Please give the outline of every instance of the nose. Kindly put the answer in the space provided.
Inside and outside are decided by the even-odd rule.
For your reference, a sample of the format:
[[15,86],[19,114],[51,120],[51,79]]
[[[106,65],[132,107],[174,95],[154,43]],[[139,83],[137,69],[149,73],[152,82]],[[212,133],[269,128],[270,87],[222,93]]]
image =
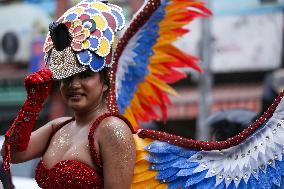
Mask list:
[[77,76],[72,76],[74,77],[70,78],[69,87],[72,88],[77,88],[81,86],[80,78]]

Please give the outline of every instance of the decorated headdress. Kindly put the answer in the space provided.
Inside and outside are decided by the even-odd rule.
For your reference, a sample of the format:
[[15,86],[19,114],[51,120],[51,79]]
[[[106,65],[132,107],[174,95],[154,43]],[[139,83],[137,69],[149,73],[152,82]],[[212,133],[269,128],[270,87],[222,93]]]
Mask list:
[[69,9],[55,22],[50,25],[48,34],[44,46],[44,51],[46,54],[46,63],[53,73],[54,79],[62,79],[83,71],[90,69],[95,72],[101,71],[104,67],[111,67],[112,63],[111,58],[112,58],[112,54],[117,44],[117,32],[121,30],[125,24],[125,19],[122,13],[122,9],[118,6],[111,4],[106,1],[94,1],[86,0]]

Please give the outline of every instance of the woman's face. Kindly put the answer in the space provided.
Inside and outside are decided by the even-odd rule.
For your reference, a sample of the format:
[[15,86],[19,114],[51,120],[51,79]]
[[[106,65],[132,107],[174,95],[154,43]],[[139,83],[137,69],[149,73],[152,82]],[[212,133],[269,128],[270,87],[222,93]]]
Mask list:
[[89,111],[93,109],[91,108],[96,108],[98,105],[103,103],[103,94],[108,88],[108,86],[104,84],[101,80],[100,75],[99,73],[95,73],[89,70],[77,74],[62,80],[60,87],[60,90],[64,100],[66,101],[67,105],[73,109],[75,111]]

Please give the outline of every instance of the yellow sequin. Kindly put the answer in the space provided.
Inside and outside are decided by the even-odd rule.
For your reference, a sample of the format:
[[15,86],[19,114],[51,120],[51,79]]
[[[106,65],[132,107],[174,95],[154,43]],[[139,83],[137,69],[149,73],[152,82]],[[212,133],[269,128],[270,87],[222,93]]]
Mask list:
[[108,53],[109,55],[110,49],[110,44],[108,40],[106,38],[102,37],[101,39],[100,37],[100,45],[98,51],[97,49],[97,54],[100,56],[105,57]]
[[74,20],[72,25],[74,29],[75,28],[78,26],[81,26],[82,24],[81,20],[77,19],[78,20]]
[[88,49],[90,46],[90,42],[87,40],[83,42],[83,49]]
[[107,24],[107,22],[105,18],[99,15],[96,15],[92,16],[92,18],[96,24],[96,27],[101,31],[107,30],[106,29],[108,25]]
[[82,14],[84,11],[84,9],[79,7],[76,8],[71,11],[72,12],[79,14]]
[[104,11],[109,12],[110,11],[109,7],[105,4],[104,3],[96,2],[97,3],[93,3],[92,2],[91,7],[101,11]]
[[83,28],[83,32],[86,36],[87,39],[90,35],[90,30],[86,28]]

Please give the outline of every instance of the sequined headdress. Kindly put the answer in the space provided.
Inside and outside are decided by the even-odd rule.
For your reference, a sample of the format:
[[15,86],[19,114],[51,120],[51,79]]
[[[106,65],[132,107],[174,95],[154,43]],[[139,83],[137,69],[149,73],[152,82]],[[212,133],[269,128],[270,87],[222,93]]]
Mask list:
[[53,79],[59,79],[66,78],[77,73],[90,69],[95,72],[101,71],[104,67],[111,67],[112,63],[112,54],[117,44],[117,32],[123,28],[125,24],[125,19],[122,13],[122,9],[118,6],[111,4],[106,1],[89,0],[85,0],[68,10],[55,22],[50,25],[48,34],[44,45],[45,59],[48,67],[53,73]]

